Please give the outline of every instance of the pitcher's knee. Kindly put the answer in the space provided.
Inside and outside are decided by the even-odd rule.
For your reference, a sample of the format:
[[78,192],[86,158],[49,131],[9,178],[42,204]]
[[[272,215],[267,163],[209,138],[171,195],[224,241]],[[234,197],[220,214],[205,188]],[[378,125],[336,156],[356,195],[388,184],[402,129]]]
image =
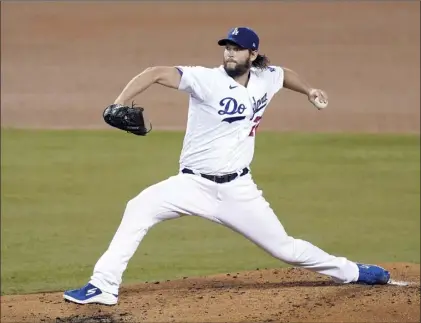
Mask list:
[[139,194],[128,201],[127,205],[131,207],[134,206],[140,207],[138,206],[142,205],[144,207],[148,206],[148,205],[152,207],[152,206],[159,207],[163,202],[163,195],[160,191],[158,185],[154,185],[146,188],[139,193]]
[[125,210],[125,216],[132,216],[138,218],[139,221],[143,221],[152,223],[154,222],[154,218],[160,211],[163,201],[156,197],[160,196],[149,194],[151,193],[147,188],[138,195],[127,202]]

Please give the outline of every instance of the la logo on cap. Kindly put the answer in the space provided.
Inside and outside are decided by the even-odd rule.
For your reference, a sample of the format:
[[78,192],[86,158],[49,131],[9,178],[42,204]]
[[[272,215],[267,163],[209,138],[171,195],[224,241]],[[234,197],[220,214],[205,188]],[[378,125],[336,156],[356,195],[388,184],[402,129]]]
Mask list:
[[236,28],[232,31],[232,35],[238,35],[238,32],[239,34],[238,28]]

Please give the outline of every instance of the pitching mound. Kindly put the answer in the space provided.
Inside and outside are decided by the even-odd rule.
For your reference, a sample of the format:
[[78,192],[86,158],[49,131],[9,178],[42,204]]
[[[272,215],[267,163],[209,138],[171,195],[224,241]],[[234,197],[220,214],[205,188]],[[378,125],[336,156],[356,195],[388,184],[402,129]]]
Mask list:
[[2,296],[1,322],[69,322],[73,323],[150,322],[420,322],[420,265],[401,263],[382,264],[390,270],[395,280],[409,282],[409,286],[383,286],[337,285],[325,277],[300,269],[293,268],[272,270],[258,268],[254,271],[195,278],[186,278],[172,281],[144,283],[121,289],[119,305],[111,307],[95,305],[81,306],[63,301],[61,293],[46,293],[21,296]]

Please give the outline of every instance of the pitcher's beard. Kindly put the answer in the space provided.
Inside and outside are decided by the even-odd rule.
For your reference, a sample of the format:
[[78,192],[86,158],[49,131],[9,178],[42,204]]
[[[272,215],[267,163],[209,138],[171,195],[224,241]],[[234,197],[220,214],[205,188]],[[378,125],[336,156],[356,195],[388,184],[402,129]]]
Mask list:
[[238,62],[234,68],[228,68],[226,61],[224,64],[224,69],[229,76],[233,78],[236,78],[241,76],[249,72],[250,66],[251,68],[251,63],[250,59],[246,59],[248,60],[244,63],[242,64],[238,64]]

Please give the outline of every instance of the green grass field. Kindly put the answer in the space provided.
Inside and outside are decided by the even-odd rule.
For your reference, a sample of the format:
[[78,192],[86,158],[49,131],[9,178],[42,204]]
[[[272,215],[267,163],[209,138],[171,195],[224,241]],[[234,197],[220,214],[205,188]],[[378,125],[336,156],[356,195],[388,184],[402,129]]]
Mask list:
[[[120,221],[126,202],[145,188],[176,173],[183,134],[175,132],[160,133],[156,131],[146,138],[140,138],[117,131],[44,131],[2,130],[1,179],[1,266],[1,294],[9,294],[74,288],[86,283],[97,260],[106,249]],[[403,261],[419,263],[420,257],[420,136],[400,135],[277,134],[260,132],[258,136],[255,159],[252,165],[253,176],[289,233],[295,237],[305,239],[334,254],[343,255],[351,259],[370,263]],[[196,217],[186,217],[159,224],[151,229],[130,262],[124,277],[124,283],[169,279],[186,276],[284,266],[247,240],[228,229]]]

